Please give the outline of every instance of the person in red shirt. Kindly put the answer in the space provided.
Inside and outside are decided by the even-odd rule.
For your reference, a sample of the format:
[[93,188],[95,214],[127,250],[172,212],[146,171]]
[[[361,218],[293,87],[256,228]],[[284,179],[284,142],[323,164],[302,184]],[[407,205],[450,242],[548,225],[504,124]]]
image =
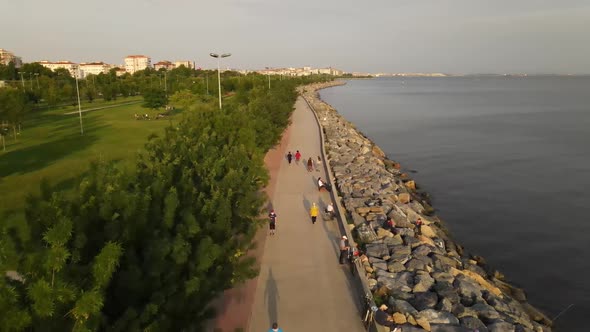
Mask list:
[[300,150],[297,150],[295,155],[295,159],[298,164],[300,160],[302,155],[301,154],[299,151]]

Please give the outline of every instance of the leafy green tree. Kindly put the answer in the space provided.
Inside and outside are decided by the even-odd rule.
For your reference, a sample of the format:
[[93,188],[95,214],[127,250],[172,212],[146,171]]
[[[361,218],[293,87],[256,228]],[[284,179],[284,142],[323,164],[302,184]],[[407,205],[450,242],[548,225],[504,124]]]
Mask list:
[[157,109],[164,106],[168,103],[168,99],[166,95],[165,91],[155,88],[146,89],[143,93],[144,102],[142,106],[146,108]]
[[17,140],[17,128],[22,122],[25,115],[29,108],[28,107],[26,97],[22,90],[8,87],[6,88],[0,89],[0,123],[9,123],[13,130],[14,139]]

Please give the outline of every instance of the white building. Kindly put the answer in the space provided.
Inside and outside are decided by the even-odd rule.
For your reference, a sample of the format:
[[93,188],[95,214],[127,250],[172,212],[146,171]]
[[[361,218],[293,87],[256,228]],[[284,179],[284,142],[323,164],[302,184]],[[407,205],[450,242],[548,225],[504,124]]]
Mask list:
[[85,77],[90,74],[94,75],[98,75],[102,73],[105,74],[110,70],[111,66],[102,62],[91,62],[89,63],[80,63],[79,66],[80,72],[81,70],[82,77]]
[[47,68],[53,71],[57,69],[62,68],[68,70],[71,76],[73,77],[78,76],[76,77],[82,78],[83,77],[80,72],[79,65],[75,63],[68,61],[63,61],[65,60],[54,62],[52,62],[45,60],[41,61],[38,62],[38,63]]
[[136,72],[136,71],[143,70],[147,68],[151,68],[151,58],[148,57],[143,55],[129,55],[124,59],[125,63],[125,69],[127,72],[132,74]]
[[11,52],[7,50],[3,49],[0,48],[0,64],[7,65],[11,62],[13,62],[16,68],[20,68],[22,64],[22,60],[21,57],[16,56]]
[[195,66],[194,62],[188,61],[175,61],[174,64],[175,68],[179,68],[180,66],[184,66],[189,69],[194,69],[195,67]]
[[168,70],[174,69],[175,67],[175,66],[172,62],[163,60],[165,61],[160,61],[154,64],[154,69],[157,70],[163,69]]

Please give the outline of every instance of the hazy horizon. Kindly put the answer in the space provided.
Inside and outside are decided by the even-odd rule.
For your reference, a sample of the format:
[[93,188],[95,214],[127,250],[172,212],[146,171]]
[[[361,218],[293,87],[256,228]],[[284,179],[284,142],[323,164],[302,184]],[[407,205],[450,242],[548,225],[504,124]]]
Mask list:
[[590,47],[586,35],[590,28],[590,2],[575,0],[557,2],[545,0],[525,0],[517,2],[502,0],[491,3],[479,3],[466,0],[450,0],[414,2],[407,0],[390,1],[376,0],[367,5],[359,2],[327,0],[322,1],[220,0],[205,4],[187,0],[105,1],[90,3],[62,0],[51,1],[23,0],[3,4],[7,17],[0,21],[0,27],[4,33],[0,47],[12,51],[26,62],[68,60],[76,62],[102,61],[119,65],[128,54],[144,54],[151,57],[153,63],[163,60],[191,60],[204,69],[216,67],[216,61],[207,55],[211,52],[230,52],[232,56],[223,60],[223,67],[250,69],[269,67],[333,67],[352,72],[391,73],[412,72],[460,74],[510,73],[537,74],[590,74]]

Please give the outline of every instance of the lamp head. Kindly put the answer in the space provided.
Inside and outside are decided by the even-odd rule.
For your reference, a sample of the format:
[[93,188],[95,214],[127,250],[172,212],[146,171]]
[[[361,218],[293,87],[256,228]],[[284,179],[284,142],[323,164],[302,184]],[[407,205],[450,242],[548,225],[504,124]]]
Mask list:
[[231,56],[231,53],[224,53],[226,54],[222,54],[221,57],[222,58],[228,57]]
[[219,58],[219,55],[214,53],[210,53],[210,56],[215,58]]

